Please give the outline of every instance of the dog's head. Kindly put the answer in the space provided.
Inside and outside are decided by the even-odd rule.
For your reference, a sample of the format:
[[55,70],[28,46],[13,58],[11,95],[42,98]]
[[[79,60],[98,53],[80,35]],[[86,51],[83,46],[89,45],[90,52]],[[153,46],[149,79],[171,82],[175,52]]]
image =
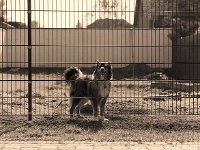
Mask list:
[[97,62],[94,73],[92,74],[94,74],[94,78],[98,80],[110,80],[112,76],[112,67],[110,63],[106,62],[101,62],[97,61]]

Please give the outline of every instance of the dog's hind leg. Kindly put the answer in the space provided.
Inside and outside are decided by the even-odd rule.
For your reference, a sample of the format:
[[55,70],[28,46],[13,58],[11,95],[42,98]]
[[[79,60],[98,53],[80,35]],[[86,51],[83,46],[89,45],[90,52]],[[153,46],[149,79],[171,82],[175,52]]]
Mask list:
[[81,102],[76,106],[75,111],[77,113],[77,117],[80,118],[81,117],[80,114],[81,106]]
[[79,103],[76,108],[77,117],[79,118],[83,118],[83,116],[81,116],[81,110],[83,107],[85,103],[85,102],[82,98],[80,103],[79,101]]
[[[76,106],[78,106],[81,101],[81,99],[79,98],[70,98],[70,109],[69,107],[70,118],[73,118],[74,114],[74,113]],[[78,109],[78,111],[79,111],[79,110]]]

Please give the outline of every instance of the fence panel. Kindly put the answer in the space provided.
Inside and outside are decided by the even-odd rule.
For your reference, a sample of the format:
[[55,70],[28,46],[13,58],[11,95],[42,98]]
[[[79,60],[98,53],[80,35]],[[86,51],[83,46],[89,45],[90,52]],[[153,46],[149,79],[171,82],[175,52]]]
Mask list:
[[[71,66],[76,66],[86,75],[92,74],[95,69],[96,61],[108,62],[112,65],[113,77],[111,80],[111,90],[106,105],[106,115],[131,115],[135,114],[156,115],[199,115],[199,81],[198,24],[198,8],[192,7],[198,3],[191,0],[184,2],[180,0],[172,1],[154,0],[150,1],[142,0],[128,0],[112,1],[86,0],[20,0],[18,4],[15,0],[7,0],[3,7],[2,14],[0,18],[1,29],[0,44],[0,115],[29,115],[29,120],[31,119],[30,114],[37,116],[52,115],[56,114],[61,115],[68,115],[69,109],[69,101],[70,97],[69,93],[70,87],[66,82],[63,74],[65,69]],[[91,105],[85,108],[89,112]]]

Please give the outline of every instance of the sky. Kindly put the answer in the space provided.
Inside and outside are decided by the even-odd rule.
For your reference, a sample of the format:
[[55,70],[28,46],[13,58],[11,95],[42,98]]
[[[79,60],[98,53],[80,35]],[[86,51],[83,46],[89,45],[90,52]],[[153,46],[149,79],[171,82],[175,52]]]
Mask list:
[[[38,21],[41,27],[50,28],[75,28],[79,20],[83,27],[85,27],[93,22],[97,19],[101,18],[105,18],[103,14],[98,12],[94,13],[95,7],[95,1],[97,0],[31,0],[32,10],[33,10],[32,15],[32,20]],[[7,0],[6,5],[5,3],[4,9],[7,9],[7,20],[10,21],[16,21],[23,22],[27,23],[27,0]],[[134,19],[135,0],[119,0],[119,3],[124,9],[126,5],[126,7],[125,11],[126,11],[123,15],[119,12],[117,18],[120,19],[124,19],[133,25]],[[110,14],[109,17],[112,18],[112,14]],[[119,11],[120,11],[120,6],[118,10]],[[110,2],[113,0],[109,0]],[[106,18],[108,17],[107,15]]]

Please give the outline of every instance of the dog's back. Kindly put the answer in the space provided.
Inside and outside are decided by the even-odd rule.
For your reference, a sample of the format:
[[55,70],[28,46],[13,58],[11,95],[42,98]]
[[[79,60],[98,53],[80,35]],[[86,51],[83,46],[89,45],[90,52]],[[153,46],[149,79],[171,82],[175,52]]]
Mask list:
[[72,85],[71,89],[70,96],[77,97],[90,97],[90,91],[87,89],[90,89],[91,83],[89,82],[92,82],[90,78],[84,77],[86,78],[79,78],[77,81],[76,79]]

